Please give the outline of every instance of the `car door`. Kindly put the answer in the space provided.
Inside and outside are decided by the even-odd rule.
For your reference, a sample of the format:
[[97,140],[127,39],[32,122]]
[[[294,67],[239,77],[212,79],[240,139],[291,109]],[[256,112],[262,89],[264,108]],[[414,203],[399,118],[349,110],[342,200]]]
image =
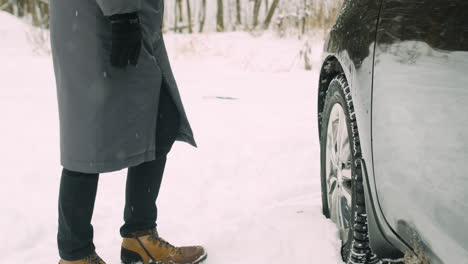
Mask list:
[[412,246],[415,251],[433,263],[466,263],[468,256],[468,75],[468,3],[464,0],[384,0],[381,10],[377,33],[377,43],[375,53],[372,104],[372,139],[374,174],[379,203],[387,221],[403,240]]

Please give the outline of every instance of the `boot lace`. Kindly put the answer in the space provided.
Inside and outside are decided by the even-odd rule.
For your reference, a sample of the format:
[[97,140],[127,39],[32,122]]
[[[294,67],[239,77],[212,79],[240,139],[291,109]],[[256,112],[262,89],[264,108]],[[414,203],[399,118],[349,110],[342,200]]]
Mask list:
[[150,235],[148,238],[148,240],[153,242],[154,244],[158,243],[168,249],[172,252],[174,252],[179,255],[182,255],[182,252],[180,248],[174,246],[165,240],[163,238],[159,237],[158,233],[153,230],[152,230]]

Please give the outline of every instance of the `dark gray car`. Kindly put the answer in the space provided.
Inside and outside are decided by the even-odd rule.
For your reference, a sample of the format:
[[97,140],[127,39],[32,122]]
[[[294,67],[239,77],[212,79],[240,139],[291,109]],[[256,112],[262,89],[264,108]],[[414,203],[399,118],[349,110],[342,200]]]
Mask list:
[[463,0],[348,0],[327,39],[319,83],[318,108],[321,148],[321,168],[323,213],[337,224],[343,244],[342,258],[349,263],[378,263],[381,258],[398,258],[404,253],[411,253],[430,263],[468,263],[468,140],[468,2]]

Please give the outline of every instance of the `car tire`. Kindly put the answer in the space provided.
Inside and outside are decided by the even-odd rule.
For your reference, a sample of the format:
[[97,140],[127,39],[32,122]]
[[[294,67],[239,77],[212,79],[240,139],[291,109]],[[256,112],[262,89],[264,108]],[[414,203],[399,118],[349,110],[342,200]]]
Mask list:
[[344,75],[340,74],[332,79],[328,89],[322,114],[321,135],[320,141],[321,145],[321,173],[322,207],[324,216],[331,219],[337,225],[342,243],[341,256],[346,263],[379,263],[378,259],[372,252],[369,245],[368,227],[361,164],[362,159],[359,136],[353,102],[348,84]]

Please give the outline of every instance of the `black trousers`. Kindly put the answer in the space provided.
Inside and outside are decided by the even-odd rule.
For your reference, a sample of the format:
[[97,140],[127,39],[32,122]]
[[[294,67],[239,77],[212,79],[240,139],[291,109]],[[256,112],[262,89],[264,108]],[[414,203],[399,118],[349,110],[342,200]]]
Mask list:
[[[163,81],[160,98],[156,135],[156,159],[133,167],[128,168],[126,188],[124,215],[124,224],[120,230],[122,236],[137,231],[156,227],[157,211],[156,202],[161,184],[167,156],[176,138],[180,123],[179,113]],[[72,261],[83,259],[95,251],[93,240],[93,228],[91,224],[99,178],[99,174],[91,174],[71,171],[63,168],[60,185],[58,208],[59,212],[57,241],[60,257],[65,260]]]

